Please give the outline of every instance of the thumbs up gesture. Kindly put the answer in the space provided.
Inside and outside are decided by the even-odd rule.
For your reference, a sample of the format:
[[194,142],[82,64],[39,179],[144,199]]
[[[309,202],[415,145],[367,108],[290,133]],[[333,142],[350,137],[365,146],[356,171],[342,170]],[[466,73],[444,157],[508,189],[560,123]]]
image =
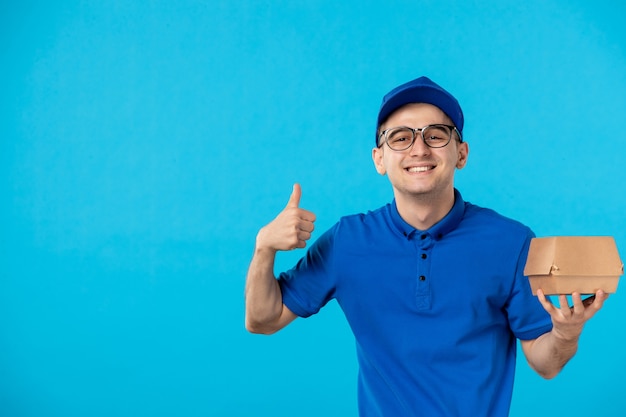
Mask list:
[[302,192],[299,184],[294,184],[292,193],[286,206],[278,215],[275,219],[261,229],[257,236],[256,242],[258,250],[268,249],[275,252],[280,250],[284,251],[299,248],[304,248],[306,245],[306,241],[310,239],[316,217],[312,212],[303,209],[299,207],[300,200]]

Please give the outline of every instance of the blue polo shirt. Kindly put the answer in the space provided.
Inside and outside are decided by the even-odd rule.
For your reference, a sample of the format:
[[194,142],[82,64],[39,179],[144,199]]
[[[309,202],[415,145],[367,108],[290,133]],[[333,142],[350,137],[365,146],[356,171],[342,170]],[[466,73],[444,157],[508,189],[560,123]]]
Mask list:
[[284,304],[298,316],[307,317],[318,312],[328,301],[335,298],[341,307],[355,336],[359,367],[358,384],[359,408],[361,417],[378,416],[473,416],[508,416],[515,371],[516,339],[533,339],[551,330],[551,319],[531,292],[523,270],[532,231],[520,223],[464,201],[455,189],[455,204],[447,216],[428,230],[422,231],[413,228],[400,217],[394,202],[372,212],[344,217],[316,241],[294,268],[278,276]]

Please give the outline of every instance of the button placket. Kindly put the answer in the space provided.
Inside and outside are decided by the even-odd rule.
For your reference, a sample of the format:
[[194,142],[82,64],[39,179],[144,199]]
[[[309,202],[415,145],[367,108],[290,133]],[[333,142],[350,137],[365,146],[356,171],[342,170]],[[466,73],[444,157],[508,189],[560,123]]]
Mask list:
[[433,242],[432,238],[427,233],[423,233],[415,237],[417,265],[416,277],[417,281],[416,288],[416,306],[418,310],[426,310],[430,309],[431,303],[430,280],[429,281],[430,265],[430,254]]

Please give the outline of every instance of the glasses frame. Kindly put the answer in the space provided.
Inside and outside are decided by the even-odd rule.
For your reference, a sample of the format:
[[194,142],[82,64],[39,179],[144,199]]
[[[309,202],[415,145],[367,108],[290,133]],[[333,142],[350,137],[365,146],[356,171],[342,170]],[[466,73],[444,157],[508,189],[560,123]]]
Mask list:
[[[406,126],[396,126],[386,129],[379,134],[378,139],[379,143],[378,148],[382,147],[385,142],[389,148],[394,151],[401,152],[411,148],[414,144],[417,136],[417,132],[419,132],[423,142],[428,148],[439,149],[445,147],[452,141],[452,134],[455,130],[461,144],[463,141],[462,137],[456,126],[439,123],[427,125],[421,128],[413,128]],[[387,134],[390,130],[398,129],[399,128],[404,128],[412,131],[412,140],[404,149],[394,149],[389,144]],[[426,140],[424,136],[424,131],[431,127],[437,127],[439,126],[443,126],[450,129],[450,135],[447,142],[443,145],[439,146],[431,146]],[[380,142],[380,140],[384,135],[384,142]]]

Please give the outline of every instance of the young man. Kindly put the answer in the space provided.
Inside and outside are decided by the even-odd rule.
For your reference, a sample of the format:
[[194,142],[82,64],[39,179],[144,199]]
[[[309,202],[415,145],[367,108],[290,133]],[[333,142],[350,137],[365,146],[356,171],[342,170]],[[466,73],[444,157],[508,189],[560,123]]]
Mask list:
[[523,270],[533,232],[522,224],[464,201],[454,184],[455,170],[464,168],[470,151],[462,136],[464,119],[460,105],[452,95],[424,76],[393,89],[384,98],[379,112],[376,143],[371,154],[378,174],[389,176],[395,200],[376,211],[345,217],[319,238],[293,269],[274,277],[275,252],[305,247],[314,228],[315,214],[298,207],[302,189],[296,183],[286,208],[258,233],[246,285],[246,327],[251,333],[275,333],[299,316],[307,317],[318,312],[330,299],[337,299],[355,335],[360,372],[358,378],[359,410],[361,416],[508,416],[512,393],[517,338],[531,367],[545,378],[553,378],[574,354],[584,323],[600,309],[608,296],[599,290],[593,303],[583,303],[580,294],[572,294],[574,306],[570,308],[564,295],[559,298],[560,308],[551,304],[540,290],[534,298]]

